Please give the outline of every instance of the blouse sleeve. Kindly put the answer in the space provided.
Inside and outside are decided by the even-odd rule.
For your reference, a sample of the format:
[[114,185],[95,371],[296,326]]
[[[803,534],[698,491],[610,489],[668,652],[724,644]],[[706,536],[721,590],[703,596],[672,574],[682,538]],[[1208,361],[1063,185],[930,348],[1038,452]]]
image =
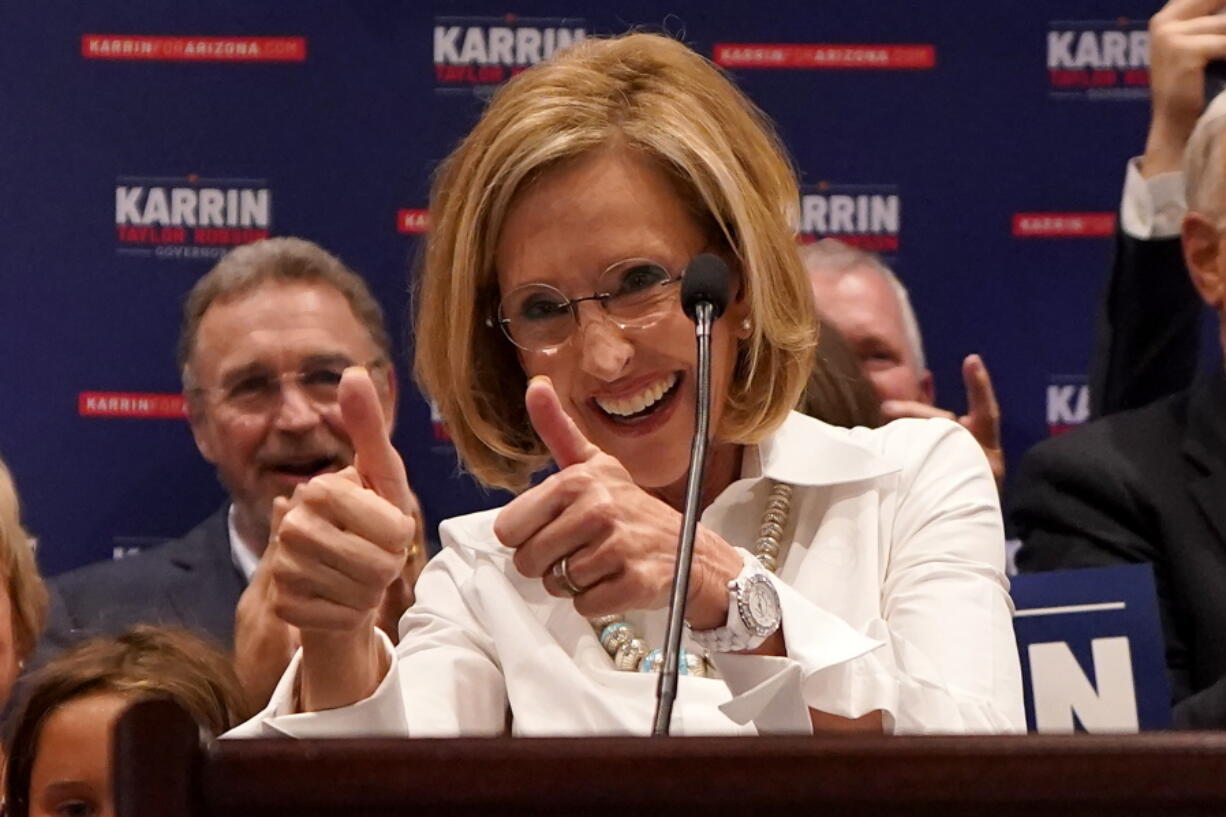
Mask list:
[[288,736],[297,738],[355,736],[399,736],[432,737],[471,736],[504,733],[507,722],[507,701],[501,669],[496,660],[493,646],[477,624],[463,590],[474,566],[458,549],[448,547],[429,562],[416,584],[417,601],[400,621],[401,642],[394,650],[386,636],[377,630],[379,642],[390,656],[390,669],[372,696],[347,707],[310,713],[293,713],[294,693],[301,652],[293,659],[266,709],[228,735],[232,737]]
[[889,550],[881,586],[881,615],[857,629],[776,578],[781,599],[787,659],[740,655],[716,656],[716,663],[735,697],[723,709],[733,720],[757,722],[761,731],[804,731],[799,715],[807,707],[851,719],[882,709],[888,731],[899,733],[952,732],[1016,732],[1025,730],[1019,662],[1012,626],[1012,608],[1004,566],[1003,532],[997,492],[983,453],[969,433],[949,420],[922,420],[891,423],[887,445],[901,453],[903,465],[894,497],[882,496],[883,530],[889,530]]

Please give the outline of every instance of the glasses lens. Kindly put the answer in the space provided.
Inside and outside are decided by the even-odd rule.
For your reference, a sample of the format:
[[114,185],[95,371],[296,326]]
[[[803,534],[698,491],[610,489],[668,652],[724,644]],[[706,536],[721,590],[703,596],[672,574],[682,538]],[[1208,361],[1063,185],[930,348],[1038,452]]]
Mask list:
[[624,324],[637,324],[657,318],[672,306],[678,288],[670,285],[676,282],[667,270],[659,264],[636,259],[615,266],[606,271],[599,281],[599,291],[609,295],[604,304],[610,315]]
[[241,411],[260,411],[276,398],[279,388],[279,383],[269,376],[262,374],[257,374],[244,377],[223,389],[223,402]]
[[544,284],[529,284],[514,289],[502,299],[499,309],[500,324],[510,340],[518,346],[527,350],[536,350],[560,344],[566,340],[573,328],[573,317],[567,299],[559,290]]
[[[282,398],[283,378],[265,374],[258,374],[245,377],[223,389],[223,402],[235,410],[250,413],[263,413],[277,406]],[[339,385],[343,371],[343,367],[321,367],[305,370],[288,376],[297,382],[306,398],[319,407],[326,407],[337,403]],[[285,384],[289,389],[294,386]]]
[[331,367],[322,367],[301,372],[298,378],[304,392],[308,398],[318,405],[328,405],[336,402],[343,369]]

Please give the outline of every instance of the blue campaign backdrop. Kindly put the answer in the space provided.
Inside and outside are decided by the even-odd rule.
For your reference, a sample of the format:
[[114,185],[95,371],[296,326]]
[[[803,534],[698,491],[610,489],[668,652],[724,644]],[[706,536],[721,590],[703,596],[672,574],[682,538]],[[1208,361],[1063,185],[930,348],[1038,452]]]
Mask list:
[[[1144,21],[1159,5],[1151,0],[1035,0],[1025,3],[879,1],[854,3],[610,2],[313,2],[266,4],[221,0],[194,3],[45,1],[0,7],[0,345],[0,451],[13,467],[46,572],[53,573],[184,532],[222,501],[222,492],[166,396],[179,389],[173,354],[181,298],[228,242],[263,233],[305,236],[332,250],[369,279],[400,339],[401,405],[395,437],[431,520],[502,502],[464,476],[407,376],[408,292],[432,170],[477,117],[490,83],[532,62],[568,36],[622,32],[634,26],[670,32],[709,57],[718,53],[740,85],[776,122],[809,194],[821,198],[806,231],[839,235],[884,250],[912,291],[943,406],[964,410],[960,360],[979,351],[995,374],[1010,461],[1056,426],[1081,420],[1081,390],[1091,351],[1092,320],[1111,253],[1109,233],[1127,158],[1141,151],[1147,117]],[[210,206],[213,232],[174,231],[175,188],[192,191],[187,207],[203,222]],[[155,187],[166,196],[167,211],[150,210]]]

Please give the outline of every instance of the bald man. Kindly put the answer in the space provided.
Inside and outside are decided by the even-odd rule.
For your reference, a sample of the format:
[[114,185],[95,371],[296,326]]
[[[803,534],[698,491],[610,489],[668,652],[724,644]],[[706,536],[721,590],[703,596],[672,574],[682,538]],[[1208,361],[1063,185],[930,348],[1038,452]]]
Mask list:
[[974,435],[988,459],[999,487],[1004,482],[1005,464],[1000,438],[1000,413],[988,371],[979,355],[971,354],[963,361],[963,376],[967,392],[968,413],[960,417],[936,406],[933,377],[926,365],[919,326],[904,286],[878,256],[849,246],[830,238],[800,248],[819,311],[844,337],[882,401],[881,412],[886,420],[904,417],[944,417],[960,423]]

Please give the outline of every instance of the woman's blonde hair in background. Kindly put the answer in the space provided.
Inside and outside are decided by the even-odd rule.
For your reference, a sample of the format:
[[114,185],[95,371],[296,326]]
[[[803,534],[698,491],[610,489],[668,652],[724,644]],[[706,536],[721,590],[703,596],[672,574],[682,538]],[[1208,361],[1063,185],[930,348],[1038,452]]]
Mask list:
[[5,462],[0,457],[0,579],[5,583],[12,609],[12,627],[17,656],[21,660],[28,658],[33,651],[45,624],[48,604],[48,592],[38,571],[34,555],[32,541],[21,524],[20,505],[12,476]]
[[494,97],[478,124],[440,167],[430,197],[430,229],[416,306],[416,377],[435,404],[467,468],[484,483],[519,491],[550,456],[529,424],[523,401],[526,380],[515,351],[492,322],[498,298],[494,253],[502,225],[517,193],[557,164],[612,144],[639,153],[667,172],[698,221],[739,266],[742,294],[749,302],[750,334],[743,342],[718,438],[739,443],[755,443],[777,426],[796,403],[808,377],[816,336],[815,311],[792,235],[799,195],[791,166],[770,122],[715,66],[680,43],[663,36],[637,33],[610,39],[588,39],[510,80]]

